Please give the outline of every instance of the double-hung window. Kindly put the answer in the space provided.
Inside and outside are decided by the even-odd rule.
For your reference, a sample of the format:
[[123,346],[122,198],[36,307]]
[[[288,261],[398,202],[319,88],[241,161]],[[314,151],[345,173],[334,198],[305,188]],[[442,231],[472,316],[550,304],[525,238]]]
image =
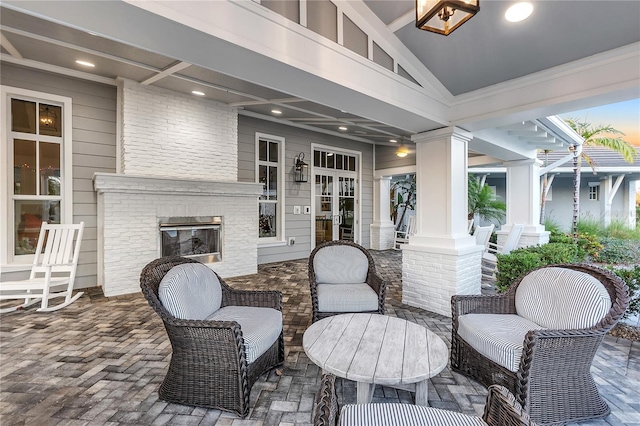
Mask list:
[[259,222],[258,226],[260,242],[283,241],[284,216],[283,212],[284,196],[283,182],[284,168],[283,164],[284,154],[284,138],[257,133],[256,138],[257,168],[256,173],[258,182],[262,184],[263,191],[259,198]]
[[67,223],[71,221],[71,142],[70,129],[66,128],[70,122],[71,100],[67,98],[2,86],[2,154],[0,158],[6,172],[2,177],[2,209],[6,214],[1,227],[2,253],[0,263],[11,264],[29,263],[35,250],[42,221],[53,223]]

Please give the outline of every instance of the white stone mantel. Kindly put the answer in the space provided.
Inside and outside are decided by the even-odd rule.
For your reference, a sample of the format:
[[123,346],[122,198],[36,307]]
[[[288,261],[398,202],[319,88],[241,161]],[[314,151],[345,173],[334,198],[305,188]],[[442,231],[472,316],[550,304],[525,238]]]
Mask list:
[[219,181],[102,173],[95,173],[93,181],[98,200],[98,281],[107,297],[140,291],[139,276],[144,265],[161,256],[160,249],[159,219],[165,217],[222,216],[222,260],[208,265],[223,278],[257,273],[258,215],[258,197],[262,192],[262,184],[230,181]]
[[108,192],[131,193],[148,193],[172,195],[192,195],[227,196],[231,197],[238,196],[252,196],[256,197],[262,193],[262,184],[258,183],[227,181],[216,181],[192,179],[179,179],[175,178],[131,175],[127,174],[95,173],[93,178],[94,188],[99,194]]

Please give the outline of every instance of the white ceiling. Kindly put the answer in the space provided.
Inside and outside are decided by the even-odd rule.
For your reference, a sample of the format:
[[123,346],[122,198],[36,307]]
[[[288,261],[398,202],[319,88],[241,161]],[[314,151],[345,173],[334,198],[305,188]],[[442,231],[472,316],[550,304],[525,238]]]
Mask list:
[[[255,83],[239,77],[245,71],[239,68],[230,71],[223,66],[242,53],[244,48],[238,47],[227,51],[221,44],[215,48],[192,31],[187,39],[199,47],[203,66],[183,62],[179,53],[164,55],[156,52],[172,50],[142,48],[105,36],[90,35],[77,24],[88,9],[95,10],[93,19],[110,20],[105,11],[113,9],[121,39],[127,40],[125,34],[144,35],[143,12],[120,2],[59,3],[66,6],[64,10],[56,9],[53,3],[6,1],[0,11],[0,21],[2,36],[2,60],[19,64],[45,64],[55,70],[69,70],[109,78],[122,77],[181,92],[205,91],[208,98],[238,107],[241,114],[276,120],[314,130],[372,143],[390,144],[389,139],[408,140],[418,127],[421,131],[443,127],[443,121],[420,117],[407,110],[397,109],[400,118],[394,119],[379,113],[377,120],[370,112],[372,107],[363,102],[346,112],[334,102],[329,102],[323,81],[307,79],[318,84],[306,84],[302,91],[298,81],[276,85]],[[396,41],[400,41],[453,96],[493,86],[546,69],[640,41],[640,1],[536,1],[534,15],[526,22],[509,26],[501,17],[508,2],[482,0],[480,13],[447,37],[418,30],[414,27],[414,0],[366,0],[349,2],[370,9],[367,15],[381,19],[375,25],[395,31]],[[525,149],[535,148],[535,141],[522,140],[523,136],[509,134],[511,124],[523,121],[510,118],[483,132],[488,137],[506,140],[510,137],[526,145]],[[94,62],[97,68],[89,71],[73,63],[79,55]],[[175,35],[173,52],[194,47],[179,45],[182,39]],[[172,35],[180,29],[165,19],[166,31]],[[622,97],[640,97],[640,83],[634,93],[625,92]],[[548,144],[548,129],[541,127],[542,137]],[[579,105],[567,104],[565,112],[578,109]],[[273,109],[283,110],[281,119],[271,113]],[[527,120],[545,116],[541,108],[538,116],[529,114]],[[39,17],[33,10],[51,10]],[[607,91],[603,90],[602,103],[606,102]],[[148,44],[167,42],[158,38]],[[347,126],[347,131],[339,131],[337,126]],[[588,107],[599,101],[591,98]],[[220,57],[218,61],[211,61],[211,56]],[[468,122],[469,131],[475,123]],[[237,55],[230,61],[229,54]],[[215,62],[215,66],[203,65]]]

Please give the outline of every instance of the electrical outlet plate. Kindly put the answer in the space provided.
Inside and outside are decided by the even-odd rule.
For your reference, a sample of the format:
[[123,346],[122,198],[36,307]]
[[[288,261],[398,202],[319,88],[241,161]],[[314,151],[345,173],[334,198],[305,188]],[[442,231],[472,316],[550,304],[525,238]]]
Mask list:
[[295,244],[295,237],[289,237],[288,240],[288,245],[290,246]]
[[297,215],[301,214],[301,206],[294,206],[293,213]]
[[304,206],[304,214],[311,214],[310,206]]

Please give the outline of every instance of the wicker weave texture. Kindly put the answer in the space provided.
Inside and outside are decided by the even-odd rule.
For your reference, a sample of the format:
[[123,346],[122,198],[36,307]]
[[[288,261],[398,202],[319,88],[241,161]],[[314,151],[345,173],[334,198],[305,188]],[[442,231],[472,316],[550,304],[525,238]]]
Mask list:
[[452,317],[453,323],[451,357],[452,369],[472,377],[487,386],[494,384],[504,385],[511,391],[533,420],[540,424],[560,424],[603,417],[609,414],[609,408],[599,393],[590,372],[591,363],[604,336],[621,318],[629,303],[629,289],[620,278],[610,272],[591,265],[579,264],[546,265],[588,273],[599,280],[607,290],[612,302],[610,310],[597,325],[584,329],[562,330],[543,330],[528,331],[523,343],[524,347],[518,371],[514,373],[488,359],[474,349],[457,334],[459,316],[471,313],[515,314],[515,296],[519,285],[526,274],[516,280],[504,294],[487,296],[452,296]]
[[[175,403],[219,409],[233,412],[244,418],[248,415],[250,389],[260,375],[277,365],[284,363],[284,339],[282,333],[275,343],[263,354],[251,364],[247,363],[243,337],[240,325],[234,321],[209,321],[176,319],[164,308],[158,297],[158,287],[165,274],[174,266],[185,263],[195,263],[195,260],[179,257],[164,257],[153,261],[144,267],[141,274],[141,285],[142,291],[149,304],[162,319],[172,346],[172,355],[167,374],[159,390],[159,396],[162,400]],[[230,306],[234,305],[268,307],[282,311],[282,294],[276,291],[241,291],[232,289],[218,276],[223,293],[222,306]]]
[[385,305],[385,301],[387,286],[387,281],[383,279],[377,274],[374,261],[368,250],[356,243],[344,240],[337,240],[323,243],[317,246],[310,254],[308,264],[308,270],[310,289],[312,304],[312,322],[334,315],[343,314],[348,312],[320,312],[318,306],[317,281],[316,274],[314,268],[314,258],[317,252],[327,247],[341,245],[355,247],[364,253],[368,260],[368,270],[366,282],[378,295],[378,311],[367,311],[364,313],[374,313],[385,314],[386,310]]

